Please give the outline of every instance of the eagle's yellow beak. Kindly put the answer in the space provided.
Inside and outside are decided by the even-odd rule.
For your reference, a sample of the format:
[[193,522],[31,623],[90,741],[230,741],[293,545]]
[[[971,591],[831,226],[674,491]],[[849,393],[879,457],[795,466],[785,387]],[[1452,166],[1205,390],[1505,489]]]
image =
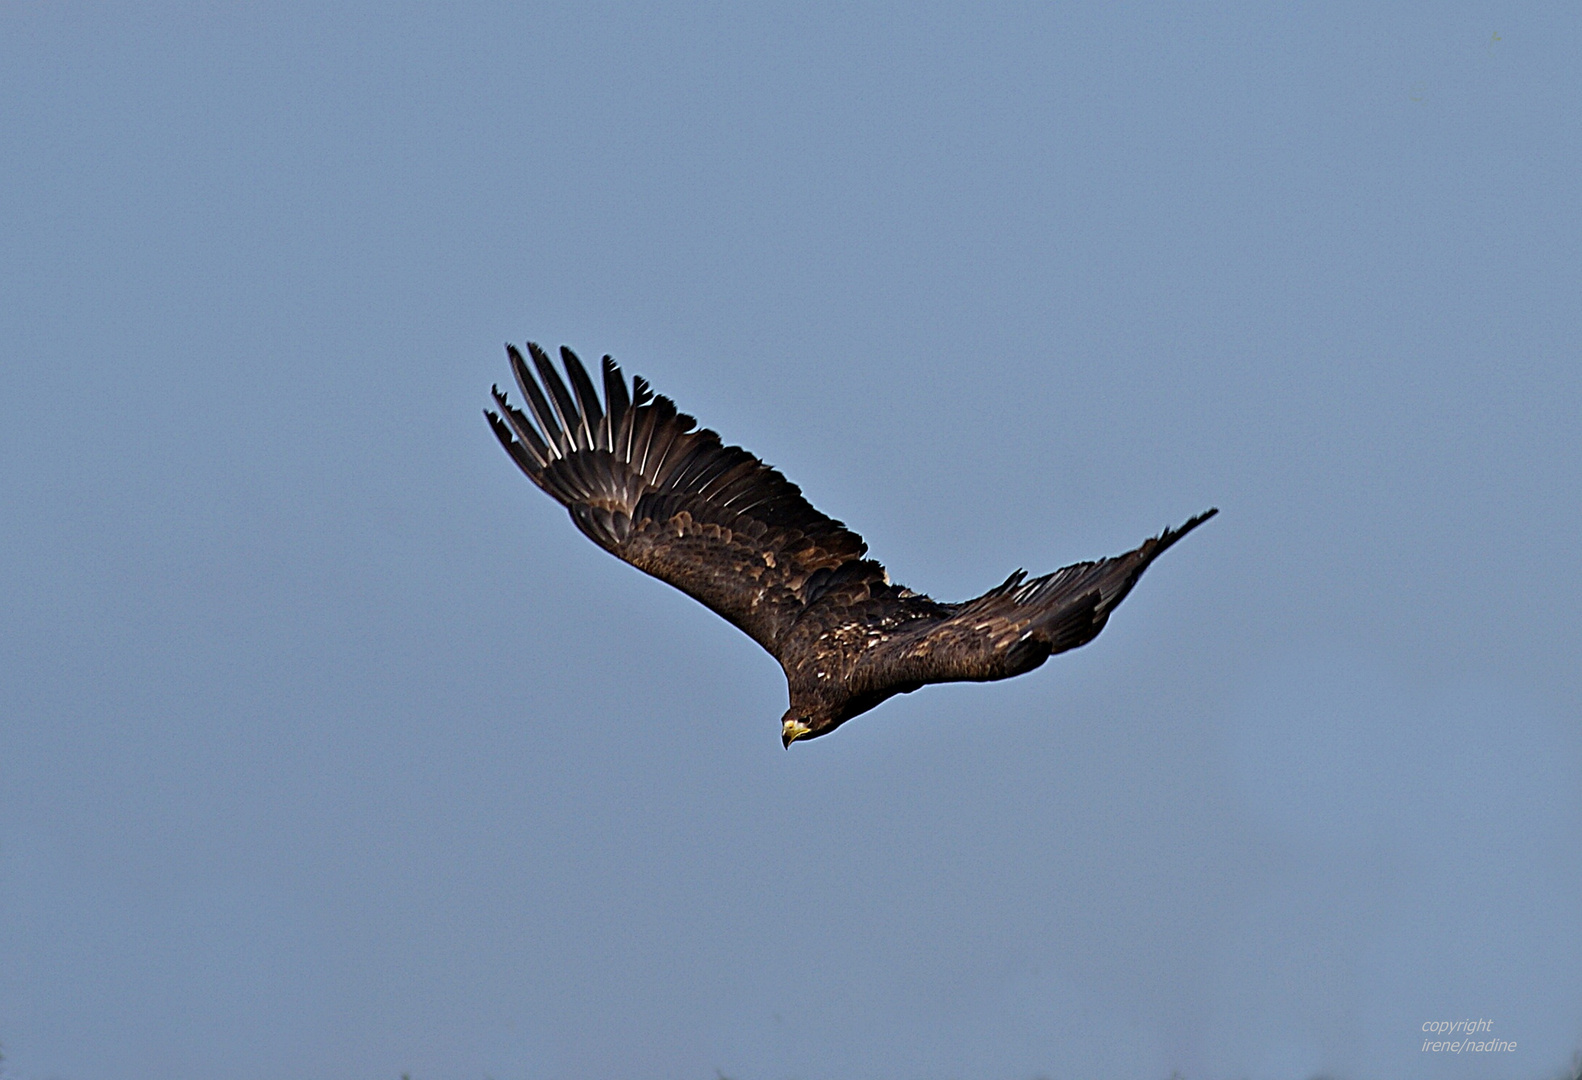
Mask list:
[[784,747],[789,748],[792,742],[811,733],[812,728],[798,720],[788,718],[783,721],[782,739]]

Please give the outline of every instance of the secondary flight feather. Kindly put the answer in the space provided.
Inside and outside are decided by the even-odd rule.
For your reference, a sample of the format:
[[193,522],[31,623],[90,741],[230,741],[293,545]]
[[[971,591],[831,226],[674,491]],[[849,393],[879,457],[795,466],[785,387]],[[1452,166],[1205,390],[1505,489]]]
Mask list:
[[532,366],[513,345],[506,350],[523,401],[520,408],[494,387],[497,410],[484,412],[506,452],[536,485],[567,508],[576,527],[607,552],[684,591],[744,631],[780,662],[787,678],[790,706],[782,718],[782,743],[819,737],[891,697],[931,683],[999,680],[1033,670],[1049,657],[1092,641],[1150,563],[1218,510],[1211,509],[1119,556],[1074,564],[1031,580],[1020,570],[979,598],[943,603],[893,583],[859,535],[813,508],[796,485],[741,447],[728,446],[637,376],[629,384],[609,355],[602,360],[603,403],[583,364],[569,348],[560,349],[564,380],[541,347],[528,343]]

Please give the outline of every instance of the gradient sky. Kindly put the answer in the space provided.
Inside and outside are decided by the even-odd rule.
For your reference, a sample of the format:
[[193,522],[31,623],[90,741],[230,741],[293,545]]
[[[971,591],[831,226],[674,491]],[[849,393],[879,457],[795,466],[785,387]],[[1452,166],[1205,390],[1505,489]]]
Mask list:
[[[1582,574],[1582,11],[1575,4],[939,6],[403,5],[5,5],[0,10],[0,1037],[6,1080],[856,1078],[1554,1078],[1582,1045]],[[501,454],[480,415],[511,339],[613,355],[862,533],[897,580],[946,600],[1130,546],[1212,504],[1223,513],[1157,563],[1094,644],[1004,684],[928,688],[787,753],[778,743],[784,681],[772,659],[708,610],[596,549]],[[1473,1018],[1519,1049],[1480,1056],[1422,1052],[1423,1023]]]

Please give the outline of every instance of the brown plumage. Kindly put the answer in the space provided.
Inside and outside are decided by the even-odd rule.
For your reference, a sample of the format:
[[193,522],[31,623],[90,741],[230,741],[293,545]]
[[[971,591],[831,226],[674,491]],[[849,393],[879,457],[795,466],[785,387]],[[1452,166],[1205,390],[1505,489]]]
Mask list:
[[506,346],[525,408],[513,406],[496,386],[492,394],[501,413],[485,412],[504,449],[532,481],[566,507],[578,529],[607,551],[687,593],[747,633],[781,663],[789,683],[790,707],[782,719],[782,742],[818,737],[898,693],[909,693],[928,683],[999,680],[1033,670],[1050,656],[1093,640],[1149,564],[1176,541],[1218,511],[1211,509],[1120,556],[1075,564],[1031,580],[1021,570],[977,599],[945,604],[892,583],[881,564],[868,558],[862,537],[814,509],[785,477],[740,447],[727,446],[636,376],[629,390],[618,365],[607,355],[602,362],[603,404],[578,357],[563,347],[564,382],[543,350],[528,343],[537,380],[518,349]]

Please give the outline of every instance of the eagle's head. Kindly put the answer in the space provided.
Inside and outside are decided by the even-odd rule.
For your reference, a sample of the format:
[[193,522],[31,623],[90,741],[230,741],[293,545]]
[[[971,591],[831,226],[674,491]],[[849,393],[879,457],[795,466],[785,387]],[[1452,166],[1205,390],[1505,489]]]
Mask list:
[[787,710],[782,719],[782,743],[787,749],[794,741],[818,736],[832,729],[836,724],[833,717],[805,707],[794,707]]

